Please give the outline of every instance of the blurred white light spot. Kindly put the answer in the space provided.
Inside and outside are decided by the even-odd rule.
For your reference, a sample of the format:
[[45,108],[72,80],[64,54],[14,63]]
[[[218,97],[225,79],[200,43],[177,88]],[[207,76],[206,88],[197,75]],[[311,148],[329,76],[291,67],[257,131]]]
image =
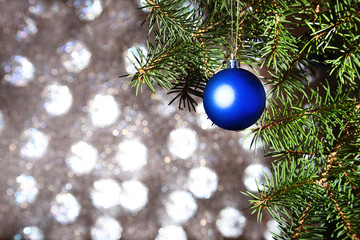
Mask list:
[[193,217],[197,210],[197,206],[196,202],[192,196],[190,192],[178,190],[171,193],[166,200],[164,204],[166,211],[167,214],[171,219],[174,223],[176,223],[180,224],[185,222],[192,217]]
[[260,138],[257,138],[256,142],[252,143],[254,136],[255,136],[254,133],[249,133],[251,132],[250,128],[245,130],[241,132],[240,133],[239,144],[246,150],[251,151],[255,150],[255,146],[258,149],[262,147],[263,146],[262,142]]
[[161,91],[160,91],[155,94],[152,94],[151,97],[152,100],[156,100],[156,102],[154,102],[154,107],[151,109],[155,112],[163,117],[168,117],[174,113],[177,109],[178,108],[175,108],[174,104],[168,105],[168,102],[171,100],[168,95]]
[[52,202],[50,211],[53,216],[59,222],[64,225],[75,221],[81,209],[81,206],[73,195],[69,193],[60,193],[58,194],[57,194],[54,201]]
[[43,133],[37,129],[33,128],[29,128],[23,132],[20,138],[24,143],[20,151],[20,153],[23,157],[30,158],[38,158],[42,157],[45,153],[47,149],[49,141],[47,136]]
[[38,31],[35,21],[30,18],[26,17],[24,17],[24,23],[18,25],[21,29],[17,31],[15,38],[15,39],[19,41],[24,40],[31,36],[35,35]]
[[71,72],[76,73],[80,72],[88,66],[90,62],[92,54],[91,53],[83,42],[76,40],[73,40],[69,41],[64,45],[60,48],[59,47],[58,52],[60,52],[60,58],[63,65],[66,69],[67,71]]
[[67,164],[72,170],[75,174],[82,174],[89,173],[94,167],[97,161],[97,157],[98,153],[97,149],[95,148],[91,145],[83,141],[81,141],[71,146],[71,152],[70,156],[66,158],[66,162]]
[[43,240],[44,238],[44,236],[43,231],[36,226],[28,226],[22,229],[21,233],[19,233],[14,236],[14,240]]
[[4,117],[4,116],[1,110],[0,111],[0,135],[3,130],[5,126]]
[[188,158],[193,154],[197,147],[198,143],[195,131],[192,130],[187,128],[179,128],[170,132],[168,147],[169,147],[169,150],[173,155],[182,159],[186,159]]
[[146,57],[148,53],[147,48],[143,45],[137,45],[137,44],[130,48],[124,53],[125,69],[126,70],[128,74],[132,74],[138,71],[136,69],[134,66],[134,63],[136,67],[140,67],[138,62],[137,59],[140,60],[142,55]]
[[45,110],[51,115],[58,116],[67,113],[71,106],[73,101],[73,98],[71,93],[68,87],[56,84],[52,84],[45,87],[42,93],[42,96],[46,98],[44,105]]
[[216,191],[218,182],[218,178],[216,173],[213,170],[206,167],[198,167],[190,170],[189,176],[188,178],[187,185],[189,189],[194,195],[195,197],[200,198],[210,198],[212,194]]
[[199,126],[203,129],[207,129],[216,128],[213,126],[215,126],[212,122],[208,117],[206,113],[205,112],[204,108],[203,103],[199,103],[197,107],[196,108],[197,118],[197,122]]
[[121,188],[120,186],[115,180],[111,179],[101,179],[99,180],[94,182],[93,188],[90,194],[92,201],[94,205],[95,206],[99,208],[103,208],[107,209],[115,206],[119,204],[120,202],[120,198]]
[[316,73],[312,72],[314,71],[312,70],[302,63],[300,61],[296,66],[296,68],[300,70],[304,75],[307,81],[307,83],[311,84],[312,83],[316,82],[317,78],[316,77]]
[[274,220],[272,219],[266,223],[266,227],[267,227],[265,231],[264,232],[264,236],[265,240],[271,240],[275,238],[273,238],[273,234],[280,236],[281,232],[281,231],[278,226],[280,225]]
[[59,8],[58,2],[48,3],[50,2],[43,2],[43,0],[33,0],[28,2],[31,4],[28,9],[30,13],[43,18],[51,18],[54,14],[58,12]]
[[236,209],[231,207],[227,207],[221,211],[216,222],[216,226],[219,231],[222,235],[223,236],[227,238],[237,238],[241,235],[242,235],[244,228],[246,224],[246,219],[241,212]]
[[97,94],[94,98],[89,101],[89,111],[92,122],[95,128],[96,127],[106,127],[112,124],[116,121],[119,116],[120,112],[119,111],[119,106],[115,99],[112,95],[109,95]]
[[144,166],[147,164],[147,150],[146,146],[142,143],[135,139],[130,139],[132,140],[126,140],[119,144],[118,148],[118,152],[116,156],[116,159],[123,171],[135,171],[139,170]]
[[119,222],[115,219],[111,217],[106,216],[102,216],[97,219],[94,225],[91,229],[91,236],[93,240],[117,240],[121,238],[122,233],[123,229]]
[[146,4],[146,0],[136,0],[138,4],[138,5],[142,10],[143,11],[147,13],[148,11],[149,13],[149,8],[144,6],[148,5]]
[[35,200],[38,193],[38,187],[36,182],[33,176],[32,176],[21,175],[16,178],[16,180],[19,184],[19,186],[18,190],[14,193],[15,199],[18,204],[27,203],[31,203]]
[[264,175],[265,174],[269,177],[271,177],[271,172],[269,168],[261,164],[253,164],[251,165],[250,165],[245,169],[243,179],[245,186],[249,191],[256,192],[258,191],[256,181],[258,182],[260,190],[263,189],[263,185],[265,180]]
[[165,226],[160,228],[156,237],[155,240],[187,240],[187,236],[185,231],[184,230],[181,226],[171,225],[167,226]]
[[140,182],[136,180],[129,180],[122,183],[122,189],[120,195],[120,204],[126,209],[132,212],[137,212],[143,208],[145,206],[148,201],[148,189],[145,185]]
[[77,14],[80,20],[91,21],[98,17],[102,13],[103,9],[101,0],[75,0],[74,2],[74,6],[76,9]]
[[12,57],[10,61],[4,64],[4,68],[3,68],[5,72],[4,79],[8,82],[14,86],[19,87],[24,87],[28,85],[33,79],[35,70],[33,64],[25,57],[16,55]]
[[214,100],[218,107],[219,106],[221,108],[226,108],[232,105],[235,99],[235,93],[232,87],[228,85],[225,84],[217,88],[217,89],[214,94]]

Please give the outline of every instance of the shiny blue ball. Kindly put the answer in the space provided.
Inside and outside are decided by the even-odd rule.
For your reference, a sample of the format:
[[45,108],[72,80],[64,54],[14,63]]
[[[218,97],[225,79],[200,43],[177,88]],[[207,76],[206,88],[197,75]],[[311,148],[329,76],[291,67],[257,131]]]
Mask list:
[[261,116],[264,110],[266,102],[266,96],[264,88],[259,79],[253,74],[245,69],[237,68],[228,68],[217,73],[209,80],[205,88],[203,98],[204,109],[210,120],[218,126],[224,129],[237,131],[245,129],[254,124]]

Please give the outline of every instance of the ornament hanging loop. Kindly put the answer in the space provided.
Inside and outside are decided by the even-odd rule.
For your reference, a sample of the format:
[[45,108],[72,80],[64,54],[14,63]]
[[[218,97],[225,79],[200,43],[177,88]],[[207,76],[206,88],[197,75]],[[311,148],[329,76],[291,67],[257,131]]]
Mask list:
[[240,68],[240,61],[237,59],[230,59],[228,60],[227,61],[227,69],[238,68]]
[[231,6],[231,39],[232,43],[231,52],[231,59],[234,59],[234,54],[235,56],[237,55],[238,47],[239,29],[239,0],[236,0],[236,32],[234,35],[234,18],[233,13],[234,15],[233,6],[233,0],[231,0],[230,4]]

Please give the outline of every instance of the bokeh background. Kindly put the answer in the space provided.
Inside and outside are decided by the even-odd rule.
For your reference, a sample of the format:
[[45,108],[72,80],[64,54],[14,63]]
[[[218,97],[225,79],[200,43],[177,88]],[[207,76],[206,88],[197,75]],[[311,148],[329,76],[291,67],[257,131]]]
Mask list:
[[256,178],[261,185],[263,172],[269,173],[269,163],[261,149],[261,142],[257,143],[258,150],[250,149],[251,138],[244,140],[246,132],[231,132],[214,127],[206,117],[200,99],[197,112],[179,111],[175,105],[167,106],[172,97],[161,91],[156,94],[146,91],[135,97],[135,90],[125,86],[127,80],[118,76],[134,72],[131,62],[136,47],[145,50],[147,28],[141,25],[148,13],[137,0],[0,0],[0,221],[0,239],[30,240],[53,239],[87,239],[170,240],[203,239],[211,240],[224,239],[271,239],[270,231],[276,231],[276,224],[265,214],[261,224],[256,222],[256,215],[251,215],[248,200],[240,191],[257,192]]

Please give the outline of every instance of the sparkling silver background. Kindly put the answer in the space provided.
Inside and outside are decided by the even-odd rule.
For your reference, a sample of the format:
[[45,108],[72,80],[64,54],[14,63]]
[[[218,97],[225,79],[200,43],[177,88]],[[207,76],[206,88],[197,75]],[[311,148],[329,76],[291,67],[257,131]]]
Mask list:
[[225,131],[210,125],[200,102],[197,113],[182,112],[167,104],[171,98],[161,91],[155,95],[147,91],[136,97],[133,89],[125,87],[126,80],[117,77],[135,71],[126,55],[131,59],[135,48],[144,46],[147,30],[139,26],[146,17],[146,11],[138,9],[141,3],[135,0],[0,0],[0,230],[0,239],[70,239],[127,239],[131,240],[238,239],[271,239],[268,231],[275,231],[276,224],[265,215],[262,224],[258,224],[248,208],[248,199],[240,191],[256,191],[255,178],[261,183],[263,170],[269,174],[268,163],[260,149],[256,155],[249,147],[250,141],[243,142],[244,133]]

